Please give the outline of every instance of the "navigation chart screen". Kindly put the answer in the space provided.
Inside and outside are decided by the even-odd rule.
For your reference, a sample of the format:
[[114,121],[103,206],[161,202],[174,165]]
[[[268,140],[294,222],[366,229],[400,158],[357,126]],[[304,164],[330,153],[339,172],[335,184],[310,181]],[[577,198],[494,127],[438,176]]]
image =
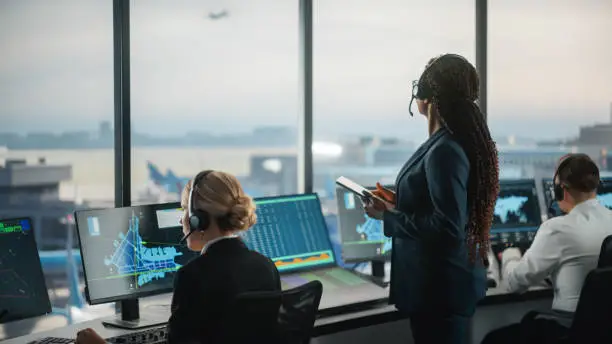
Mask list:
[[499,260],[499,255],[506,247],[518,247],[523,253],[529,248],[535,237],[538,228],[541,223],[541,214],[537,196],[537,192],[534,180],[502,180],[500,183],[500,193],[494,209],[494,218],[493,225],[491,229],[491,245],[495,255]]
[[76,217],[88,290],[88,298],[91,304],[107,302],[131,296],[143,296],[172,291],[174,272],[200,254],[190,250],[184,245],[179,244],[182,234],[182,227],[179,221],[183,213],[178,203],[162,204],[77,212]]
[[299,195],[259,198],[255,199],[257,219],[257,223],[249,230],[243,234],[243,239],[248,247],[272,259],[279,271],[286,272],[326,265],[331,265],[335,263],[332,247],[318,197],[316,194]]
[[538,226],[541,221],[540,209],[538,203],[536,187],[533,180],[525,181],[500,181],[500,192],[494,210],[493,229],[498,229],[531,226]]
[[0,323],[23,319],[42,315],[51,312],[51,308],[43,273],[31,223],[29,219],[0,220]]
[[342,257],[345,262],[352,262],[367,261],[382,257],[390,257],[390,253],[392,245],[392,239],[384,236],[382,221],[370,218],[365,212],[361,201],[358,196],[342,188],[336,188],[336,196],[338,209],[339,229]]

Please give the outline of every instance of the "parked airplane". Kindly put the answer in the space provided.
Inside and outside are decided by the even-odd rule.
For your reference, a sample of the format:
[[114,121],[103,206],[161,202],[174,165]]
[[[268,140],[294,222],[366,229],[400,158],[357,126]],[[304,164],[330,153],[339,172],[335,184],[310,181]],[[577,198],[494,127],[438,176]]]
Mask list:
[[[165,176],[154,163],[147,161],[147,168],[149,172],[149,179],[158,187],[162,189],[169,194],[176,194],[180,195],[186,184],[190,181],[191,177],[178,177],[172,170],[168,169]],[[245,178],[238,177],[246,193],[252,197],[258,197],[265,196],[257,190],[250,188],[246,186],[248,182]]]

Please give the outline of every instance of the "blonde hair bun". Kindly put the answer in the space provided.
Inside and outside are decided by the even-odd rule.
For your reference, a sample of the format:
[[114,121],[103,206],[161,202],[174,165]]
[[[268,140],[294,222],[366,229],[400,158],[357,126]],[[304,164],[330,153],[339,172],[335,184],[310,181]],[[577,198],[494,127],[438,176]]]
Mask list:
[[255,211],[256,207],[251,197],[244,195],[238,198],[235,205],[233,205],[229,212],[229,216],[228,221],[232,228],[236,230],[245,230],[256,224],[257,216]]

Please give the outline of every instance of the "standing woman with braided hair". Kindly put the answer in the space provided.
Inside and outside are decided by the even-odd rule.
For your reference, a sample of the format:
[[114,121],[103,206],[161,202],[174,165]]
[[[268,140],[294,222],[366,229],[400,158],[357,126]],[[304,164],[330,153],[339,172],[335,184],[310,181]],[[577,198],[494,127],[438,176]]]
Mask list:
[[384,234],[393,238],[390,301],[402,312],[409,316],[415,343],[467,343],[469,323],[477,302],[485,296],[488,240],[499,187],[498,153],[485,119],[476,103],[479,92],[479,80],[475,68],[464,58],[458,55],[446,54],[430,60],[419,80],[413,83],[413,97],[417,103],[419,112],[427,118],[429,137],[400,170],[395,187],[397,194],[379,185],[373,193],[379,198],[365,199],[368,216],[384,220]]

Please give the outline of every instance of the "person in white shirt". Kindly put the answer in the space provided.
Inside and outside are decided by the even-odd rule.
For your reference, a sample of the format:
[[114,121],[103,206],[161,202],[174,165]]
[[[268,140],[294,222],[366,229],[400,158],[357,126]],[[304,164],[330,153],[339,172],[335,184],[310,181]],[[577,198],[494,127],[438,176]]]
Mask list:
[[[552,311],[570,316],[575,311],[586,275],[596,267],[603,240],[612,233],[612,211],[599,203],[596,197],[600,180],[598,166],[585,154],[571,154],[561,159],[554,177],[554,196],[565,215],[547,220],[540,226],[530,247],[523,256],[517,248],[508,248],[502,254],[501,280],[509,292],[524,292],[531,286],[541,283],[545,278],[550,278],[554,292]],[[505,343],[517,340],[515,336],[521,330],[517,324],[489,333],[483,342]]]

